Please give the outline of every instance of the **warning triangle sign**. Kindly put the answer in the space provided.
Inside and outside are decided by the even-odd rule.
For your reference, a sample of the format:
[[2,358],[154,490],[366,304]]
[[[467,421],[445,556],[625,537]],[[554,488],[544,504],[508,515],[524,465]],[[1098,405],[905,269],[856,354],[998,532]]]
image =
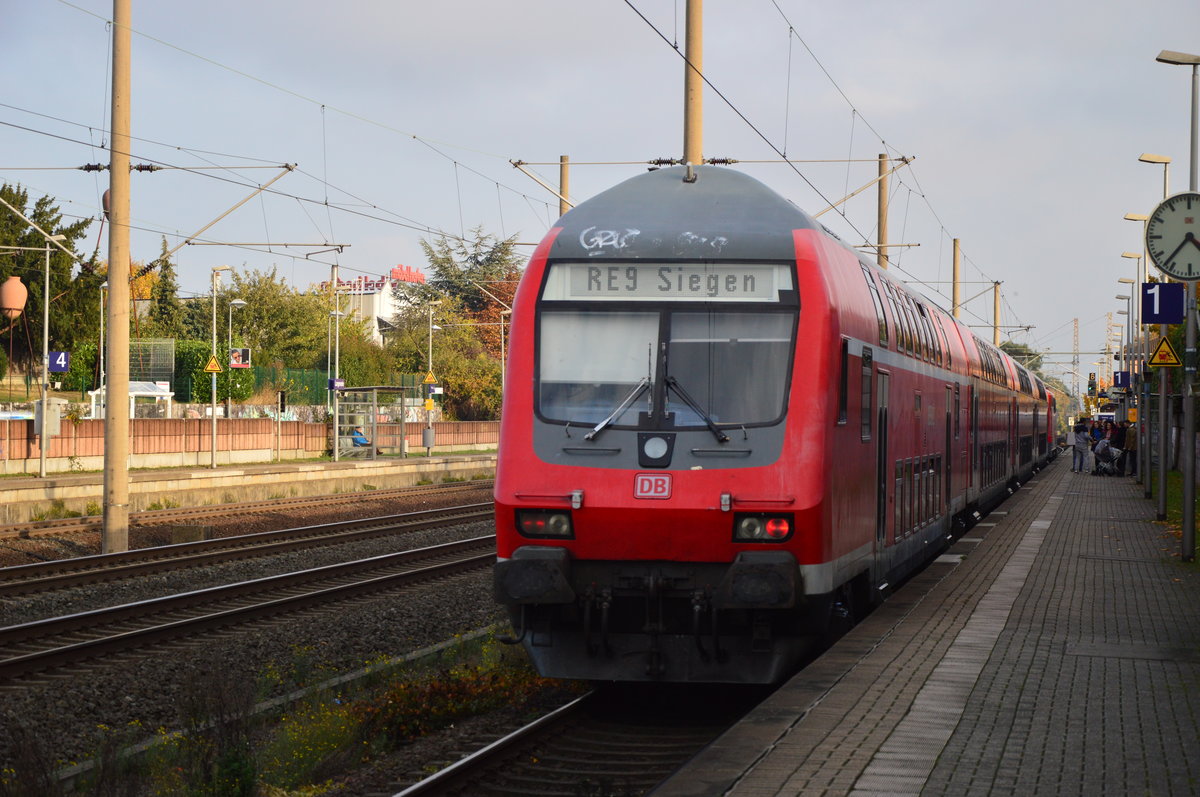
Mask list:
[[204,373],[221,373],[222,369],[215,355],[211,355],[204,369]]
[[1153,367],[1157,366],[1168,367],[1180,367],[1182,364],[1176,353],[1167,338],[1162,338],[1151,356],[1149,365]]
[[436,384],[437,380],[431,369],[427,374],[423,381],[424,384]]

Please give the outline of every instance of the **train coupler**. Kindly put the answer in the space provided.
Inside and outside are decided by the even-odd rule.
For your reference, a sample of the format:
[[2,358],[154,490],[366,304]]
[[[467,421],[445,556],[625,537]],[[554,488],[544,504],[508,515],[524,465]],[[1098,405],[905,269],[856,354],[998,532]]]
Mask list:
[[698,653],[702,662],[706,663],[710,661],[710,656],[704,644],[702,630],[702,623],[703,615],[706,609],[711,610],[711,604],[703,591],[698,590],[693,593],[691,601],[693,634]]
[[505,635],[499,635],[498,640],[503,644],[510,645],[514,645],[523,641],[527,633],[528,627],[526,615],[526,605],[522,604],[520,607],[520,615],[519,628],[515,629],[518,633],[516,637]]
[[[612,602],[611,590],[606,588],[597,592],[593,584],[587,591],[584,597],[583,608],[584,639],[586,650],[589,656],[595,656],[602,650],[605,655],[611,655],[612,651],[608,636],[609,628],[609,613]],[[598,605],[600,610],[600,643],[599,648],[592,640],[592,614],[594,605]]]

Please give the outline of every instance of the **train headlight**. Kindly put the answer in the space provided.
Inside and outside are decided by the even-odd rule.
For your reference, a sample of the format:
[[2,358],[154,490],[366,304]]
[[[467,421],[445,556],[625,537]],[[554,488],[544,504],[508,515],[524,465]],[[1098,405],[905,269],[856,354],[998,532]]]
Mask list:
[[756,513],[752,514],[736,514],[734,520],[734,532],[733,536],[735,542],[765,542],[770,543],[787,541],[792,535],[794,523],[792,515],[782,515],[766,513]]
[[533,510],[517,509],[516,514],[516,523],[518,532],[523,536],[533,538],[544,538],[569,539],[573,538],[573,527],[570,513],[562,510]]

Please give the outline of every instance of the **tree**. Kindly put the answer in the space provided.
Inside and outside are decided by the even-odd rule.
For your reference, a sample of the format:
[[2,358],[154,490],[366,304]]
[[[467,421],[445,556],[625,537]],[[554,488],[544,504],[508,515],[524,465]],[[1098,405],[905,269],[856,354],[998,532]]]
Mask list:
[[185,332],[184,321],[184,311],[177,294],[178,286],[175,268],[169,256],[165,237],[162,241],[160,257],[151,264],[153,268],[152,273],[158,275],[149,289],[150,306],[147,315],[147,323],[144,331],[144,335],[166,338],[182,338]]
[[[23,314],[13,321],[0,318],[0,338],[11,336],[7,342],[12,344],[13,360],[26,369],[41,360],[43,332],[42,317],[47,298],[45,294],[45,237],[14,213],[0,205],[0,245],[27,248],[22,250],[9,250],[0,255],[0,283],[15,274],[21,278],[29,293]],[[98,325],[98,301],[100,278],[87,266],[73,275],[75,260],[52,245],[50,251],[49,340],[51,349],[71,351],[77,343],[95,336]],[[64,224],[62,215],[53,198],[45,195],[30,206],[28,192],[18,186],[3,184],[0,188],[0,196],[48,234],[65,236],[61,244],[72,253],[90,224],[90,219]]]
[[501,386],[501,336],[508,323],[507,309],[511,308],[524,260],[515,251],[515,238],[499,239],[475,227],[471,239],[440,238],[433,242],[420,241],[429,263],[430,280],[424,284],[399,283],[394,291],[400,308],[394,320],[397,329],[390,344],[397,352],[397,361],[416,373],[427,368],[429,309],[433,305],[439,330],[433,337],[435,373],[445,390],[444,409],[458,420],[489,419],[499,417]]
[[232,286],[218,295],[218,318],[226,318],[230,299],[238,298],[248,303],[234,314],[235,341],[241,340],[252,349],[254,361],[261,365],[278,363],[290,368],[316,368],[324,359],[329,312],[325,297],[315,292],[302,291],[288,285],[272,268],[268,273],[255,270],[247,272],[232,272]]
[[1043,356],[1026,345],[1010,341],[1005,341],[1000,344],[1000,349],[1006,353],[1029,371],[1037,373],[1041,378],[1041,369],[1043,362]]

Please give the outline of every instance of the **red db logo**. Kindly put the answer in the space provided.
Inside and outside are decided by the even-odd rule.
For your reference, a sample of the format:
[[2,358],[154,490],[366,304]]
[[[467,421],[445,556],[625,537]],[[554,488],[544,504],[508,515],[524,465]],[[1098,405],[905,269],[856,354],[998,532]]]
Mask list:
[[635,476],[634,497],[644,499],[668,499],[671,495],[671,475],[663,473],[642,473]]

